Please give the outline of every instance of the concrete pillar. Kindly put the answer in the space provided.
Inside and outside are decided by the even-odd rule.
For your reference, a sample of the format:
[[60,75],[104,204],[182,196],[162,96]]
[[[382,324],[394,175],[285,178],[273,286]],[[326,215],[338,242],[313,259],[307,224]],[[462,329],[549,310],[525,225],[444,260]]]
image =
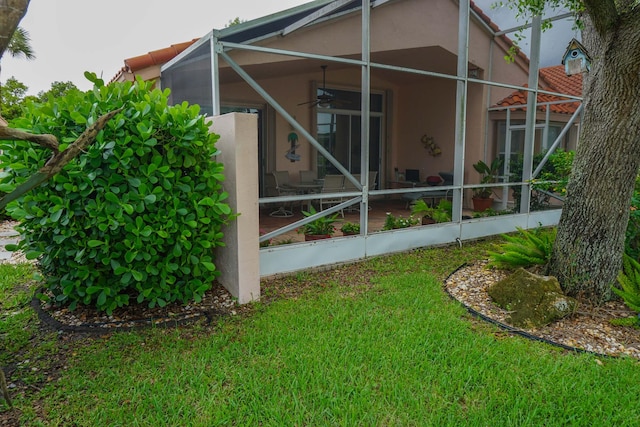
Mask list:
[[228,202],[233,212],[240,213],[238,217],[223,229],[225,247],[216,248],[216,265],[220,272],[219,282],[242,304],[257,300],[260,296],[259,252],[258,157],[258,133],[257,116],[253,114],[231,113],[221,116],[214,116],[211,131],[221,136],[216,145],[221,152],[216,159],[224,165],[225,180],[222,186],[229,195]]

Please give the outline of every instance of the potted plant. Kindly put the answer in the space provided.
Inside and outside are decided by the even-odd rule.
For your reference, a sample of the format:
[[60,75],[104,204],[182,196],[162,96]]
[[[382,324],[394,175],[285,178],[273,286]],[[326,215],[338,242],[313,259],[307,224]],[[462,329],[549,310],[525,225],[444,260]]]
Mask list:
[[451,221],[452,209],[452,204],[449,200],[441,199],[438,204],[434,207],[429,206],[423,199],[419,199],[412,207],[412,214],[422,219],[422,225],[447,222]]
[[[503,158],[496,157],[489,165],[481,160],[474,164],[473,165],[474,168],[481,176],[480,184],[488,184],[497,182],[497,178],[503,163]],[[480,187],[473,190],[472,198],[475,212],[481,212],[491,207],[493,202],[492,195],[493,191],[491,187]]]
[[416,225],[419,221],[418,219],[413,217],[412,215],[407,218],[400,216],[397,217],[390,213],[386,213],[385,222],[383,226],[383,230],[388,230],[406,228]]
[[346,222],[342,225],[341,230],[344,236],[352,235],[356,235],[360,233],[360,224],[358,223]]
[[[297,231],[305,235],[305,241],[309,241],[323,239],[331,238],[335,231],[334,223],[337,219],[338,213],[331,216],[324,216],[301,226]],[[314,207],[311,205],[309,211],[302,211],[303,215],[307,217],[313,216],[317,213]]]

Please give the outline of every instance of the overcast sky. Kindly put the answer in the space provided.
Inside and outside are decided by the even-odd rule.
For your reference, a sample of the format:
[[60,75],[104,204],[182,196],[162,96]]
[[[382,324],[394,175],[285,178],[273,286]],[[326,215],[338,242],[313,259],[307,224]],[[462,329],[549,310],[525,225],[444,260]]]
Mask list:
[[[91,71],[101,75],[105,81],[110,80],[124,64],[124,59],[203,36],[214,28],[222,28],[235,17],[250,20],[306,3],[307,0],[113,0],[106,2],[91,0],[31,0],[27,15],[19,24],[30,33],[31,43],[36,55],[37,60],[13,59],[6,52],[2,59],[1,81],[14,76],[29,87],[30,95],[49,88],[53,81],[71,81],[84,91],[92,86],[83,76],[84,71]],[[477,4],[484,9],[501,28],[510,28],[514,25],[510,11],[493,10],[490,6],[496,0],[476,0]],[[553,44],[559,53],[550,53],[551,63],[542,63],[549,66],[558,63],[562,54],[573,34],[567,34],[566,26],[561,36],[544,35],[542,39],[555,39]]]

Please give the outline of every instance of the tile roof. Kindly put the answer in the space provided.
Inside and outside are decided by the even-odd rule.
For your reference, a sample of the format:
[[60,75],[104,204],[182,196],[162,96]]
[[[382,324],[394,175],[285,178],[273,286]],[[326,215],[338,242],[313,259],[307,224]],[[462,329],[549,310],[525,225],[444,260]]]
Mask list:
[[171,45],[170,47],[152,51],[142,55],[131,58],[125,59],[125,66],[129,72],[134,72],[155,65],[161,65],[169,61],[187,48],[200,39],[193,39],[193,40],[181,43]]
[[111,80],[112,82],[118,79],[119,76],[126,73],[134,73],[140,70],[156,65],[161,65],[169,61],[200,39],[195,38],[189,41],[171,45],[171,46],[149,52],[145,54],[123,60],[125,64]]
[[[540,79],[540,85],[543,89],[575,96],[582,96],[582,75],[578,74],[570,76],[566,76],[564,65],[558,65],[539,69]],[[528,92],[520,90],[512,93],[508,96],[497,103],[495,106],[522,106],[519,108],[515,108],[512,110],[526,110],[527,97]],[[578,101],[573,103],[553,104],[549,106],[551,112],[565,114],[573,114],[579,105]],[[568,98],[553,95],[541,94],[539,93],[537,99],[538,103],[552,102],[566,99]],[[546,106],[538,106],[538,111],[546,111]]]

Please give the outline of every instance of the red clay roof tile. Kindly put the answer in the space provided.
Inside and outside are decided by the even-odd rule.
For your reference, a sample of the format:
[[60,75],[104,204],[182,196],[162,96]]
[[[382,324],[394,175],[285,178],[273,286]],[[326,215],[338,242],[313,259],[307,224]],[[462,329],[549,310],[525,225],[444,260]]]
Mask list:
[[169,61],[179,54],[199,39],[193,39],[193,40],[186,42],[175,44],[165,48],[149,52],[146,54],[130,58],[124,60],[126,68],[128,72],[135,72],[154,65],[160,65]]
[[[580,74],[569,76],[566,75],[564,66],[559,65],[549,67],[541,68],[539,72],[544,84],[548,86],[547,90],[574,96],[582,96],[582,75]],[[495,106],[518,106],[520,107],[512,110],[526,110],[527,97],[528,92],[520,90],[514,92],[505,98],[498,102]],[[565,114],[573,114],[576,110],[579,104],[578,102],[569,102],[571,103],[553,104],[549,106],[551,112]],[[537,99],[538,103],[552,102],[566,99],[568,98],[553,95],[541,94],[539,93]],[[546,106],[538,106],[538,111],[546,111]]]

